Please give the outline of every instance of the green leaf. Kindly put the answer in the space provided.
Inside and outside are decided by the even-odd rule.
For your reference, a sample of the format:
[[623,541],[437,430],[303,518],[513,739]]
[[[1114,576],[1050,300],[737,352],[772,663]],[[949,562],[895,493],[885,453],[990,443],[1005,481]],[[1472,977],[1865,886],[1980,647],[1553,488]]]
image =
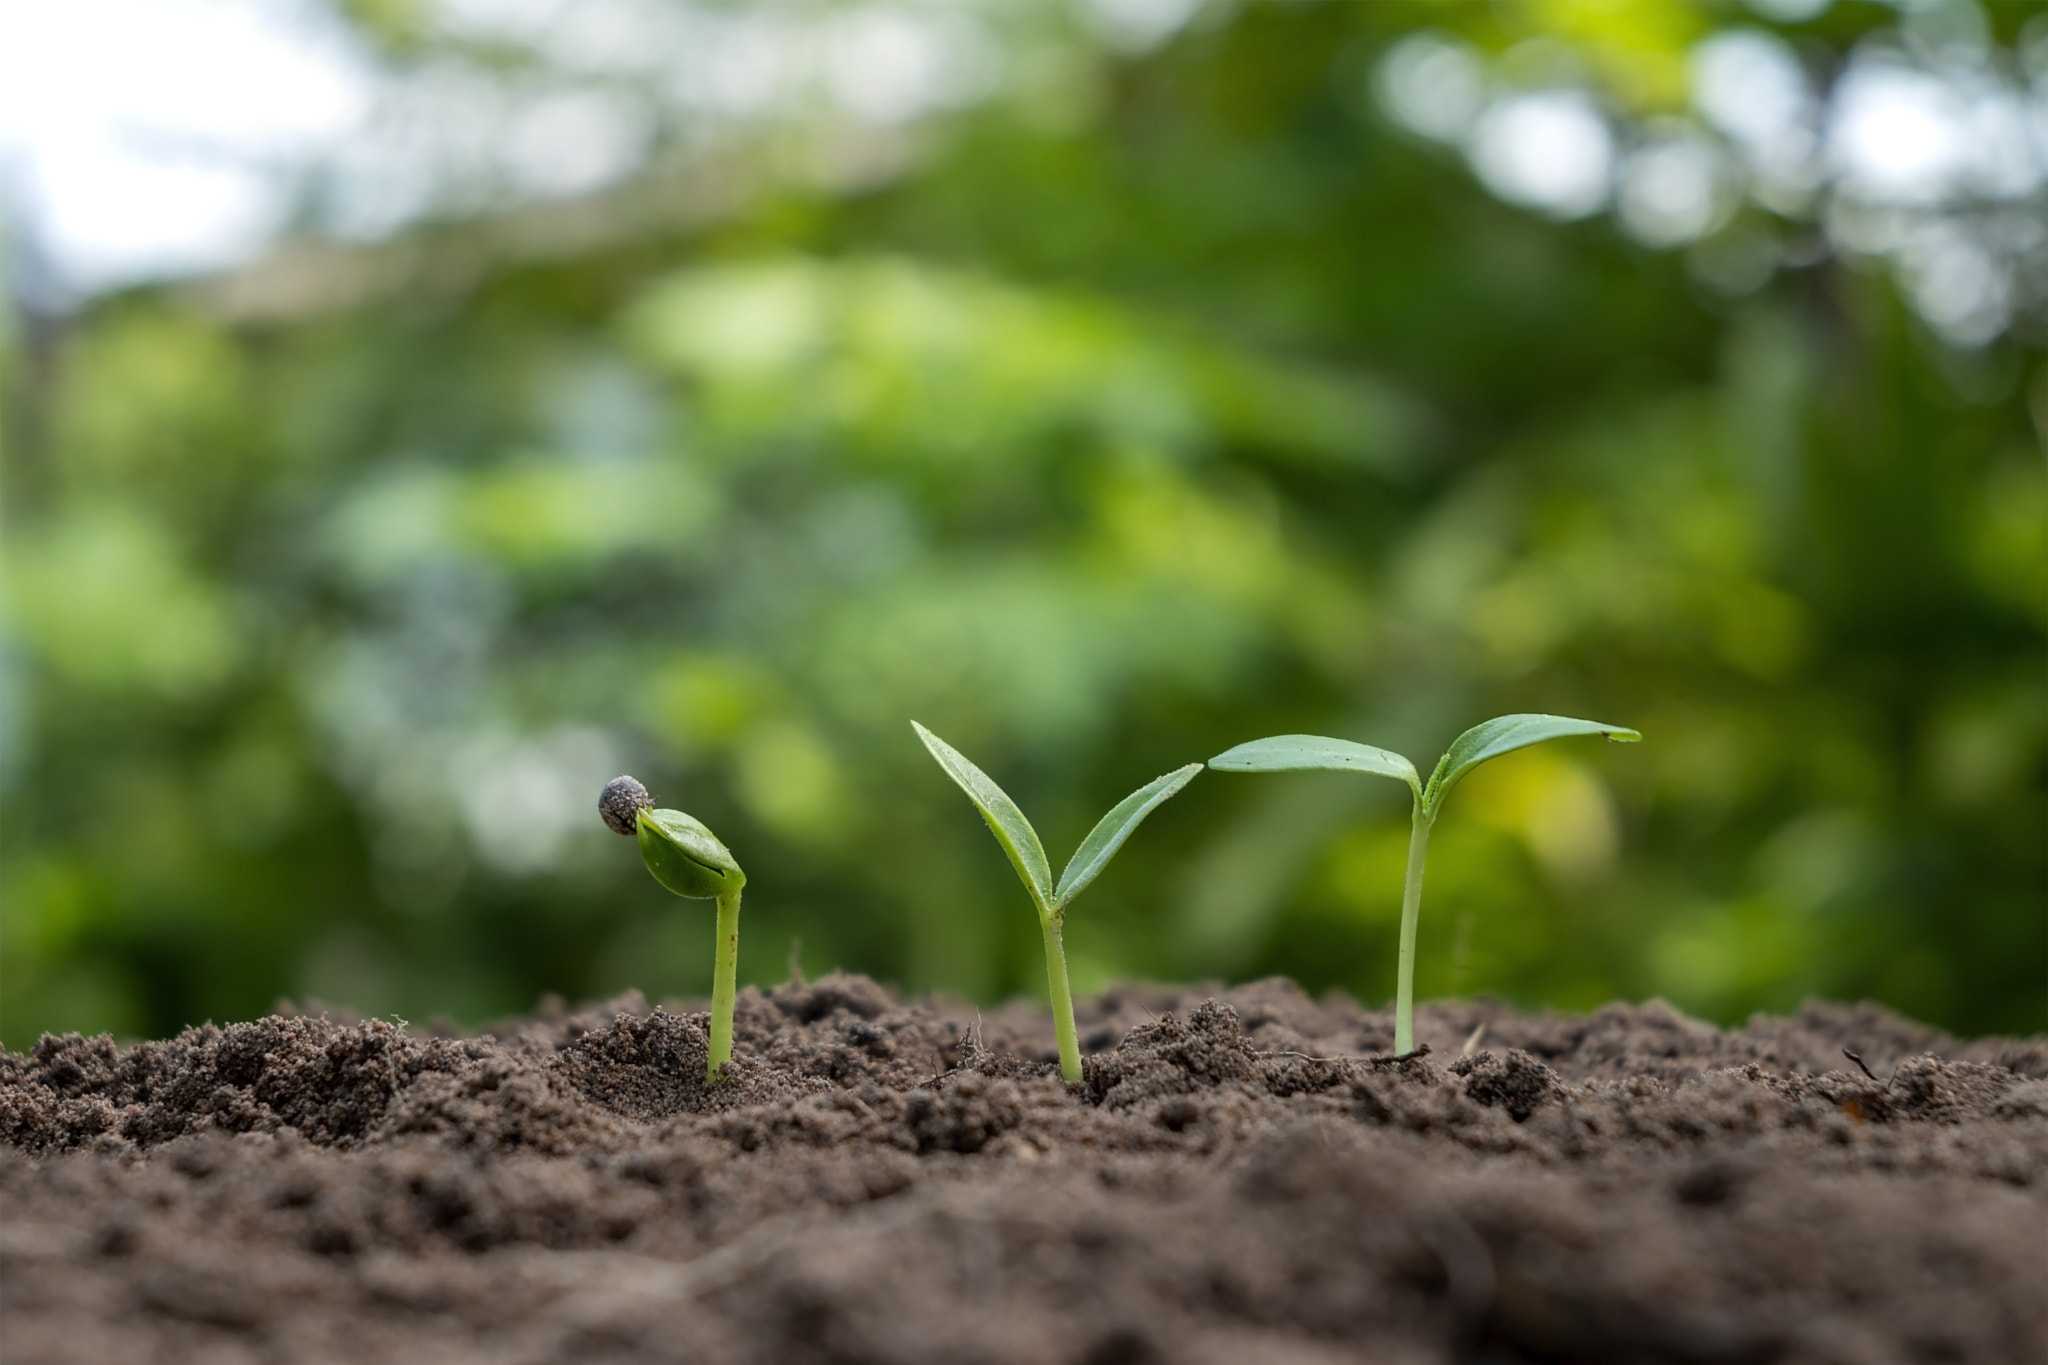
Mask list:
[[703,824],[682,811],[666,809],[641,809],[636,820],[637,841],[649,871],[663,886],[682,897],[705,899],[718,897],[741,888],[747,879],[728,850]]
[[1198,762],[1162,776],[1133,792],[1103,817],[1083,841],[1063,871],[1055,896],[1055,904],[1062,909],[1099,875],[1137,826],[1156,808],[1184,788],[1203,768]]
[[1490,759],[1549,739],[1583,735],[1604,735],[1612,741],[1633,742],[1641,740],[1639,731],[1603,723],[1544,714],[1515,714],[1491,719],[1469,729],[1453,743],[1433,772],[1424,804],[1432,818],[1452,787],[1472,769]]
[[913,728],[937,762],[979,810],[1044,915],[1050,915],[1055,907],[1049,864],[1035,830],[1007,794],[973,763],[914,720]]
[[1405,781],[1420,799],[1423,787],[1411,761],[1393,752],[1341,739],[1306,735],[1285,735],[1268,737],[1241,744],[1210,760],[1208,766],[1219,770],[1265,772],[1320,769],[1364,772]]

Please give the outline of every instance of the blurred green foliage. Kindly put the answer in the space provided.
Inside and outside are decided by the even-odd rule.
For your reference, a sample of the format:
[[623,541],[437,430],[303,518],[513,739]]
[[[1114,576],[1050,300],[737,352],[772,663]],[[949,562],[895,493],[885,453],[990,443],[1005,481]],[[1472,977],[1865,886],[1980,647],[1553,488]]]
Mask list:
[[[983,999],[1042,988],[1035,936],[1001,858],[910,733],[914,716],[975,754],[1063,848],[1133,785],[1256,735],[1304,729],[1431,756],[1477,717],[1520,710],[1603,716],[1645,732],[1628,750],[1533,749],[1475,775],[1436,835],[1417,989],[1578,1008],[1657,993],[1710,1018],[1862,995],[1963,1031],[2048,1028],[2048,483],[2041,434],[2048,369],[2015,341],[1956,356],[1929,340],[1883,279],[1824,263],[1730,300],[1600,222],[1557,225],[1493,201],[1457,166],[1390,131],[1357,93],[1366,54],[1439,10],[1392,5],[1244,5],[1139,59],[1097,53],[1050,81],[933,122],[905,173],[856,190],[775,172],[707,226],[623,233],[571,252],[494,255],[487,223],[424,228],[396,281],[337,305],[237,312],[208,289],[146,289],[14,329],[5,342],[0,1040],[19,1049],[46,1028],[147,1034],[264,1011],[278,995],[472,1023],[562,995],[704,993],[712,966],[709,919],[665,894],[594,812],[602,781],[624,770],[719,831],[751,871],[742,980],[781,980],[788,956]],[[1292,975],[1379,1002],[1391,993],[1407,812],[1395,784],[1208,775],[1152,819],[1068,927],[1077,990],[1125,977]],[[1529,6],[1648,109],[1683,91],[1682,43],[1730,15],[1710,7]],[[1880,14],[1807,35],[1841,46]]]

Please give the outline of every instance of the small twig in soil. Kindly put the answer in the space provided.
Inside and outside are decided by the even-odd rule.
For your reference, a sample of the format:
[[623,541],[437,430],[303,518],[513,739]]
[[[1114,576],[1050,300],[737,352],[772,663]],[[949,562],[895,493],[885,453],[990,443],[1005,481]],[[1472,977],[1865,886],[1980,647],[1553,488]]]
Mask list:
[[1461,1047],[1460,1056],[1471,1056],[1486,1029],[1486,1021],[1481,1021],[1473,1030]]
[[1861,1056],[1848,1048],[1844,1046],[1843,1051],[1844,1056],[1856,1064],[1870,1080],[1874,1082],[1878,1080],[1874,1073]]
[[[977,1009],[974,1024],[958,1035],[962,1048],[961,1065],[987,1052],[982,1039],[982,1013]],[[935,1049],[936,1069],[931,1077],[922,1084],[927,1087],[935,1085],[958,1066],[947,1064],[943,1048]]]
[[790,985],[801,988],[807,984],[801,965],[801,935],[792,935],[787,960],[787,967]]
[[[403,1088],[400,1072],[390,1038],[387,1036],[382,1039],[384,1045],[383,1050],[392,1089],[392,1096],[394,1101]],[[399,1017],[393,1014],[393,1018]]]

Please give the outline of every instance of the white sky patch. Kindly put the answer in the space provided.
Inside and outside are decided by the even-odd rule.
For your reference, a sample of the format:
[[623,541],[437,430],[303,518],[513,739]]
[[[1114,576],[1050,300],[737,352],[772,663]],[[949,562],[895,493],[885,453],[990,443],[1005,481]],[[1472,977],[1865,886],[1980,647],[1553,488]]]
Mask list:
[[1854,63],[1837,88],[1828,129],[1829,154],[1844,191],[1880,203],[1932,205],[1956,193],[1969,178],[1975,153],[1959,106],[1948,83],[1938,75],[1883,56]]
[[939,107],[972,102],[992,89],[1000,70],[1000,56],[975,28],[899,10],[869,9],[847,14],[818,35],[819,69],[827,90],[839,105],[858,117],[881,124],[902,123]]
[[654,72],[664,68],[680,36],[680,20],[685,11],[668,0],[615,0],[611,3],[572,5],[559,17],[548,40],[550,50],[568,67],[595,73]]
[[2019,89],[2009,88],[1978,74],[1962,79],[1958,93],[1962,104],[1965,135],[1975,150],[1969,181],[1972,189],[1994,198],[2015,199],[2038,193],[2048,181],[2048,82],[2044,82],[2031,99]]
[[[368,241],[426,216],[492,213],[526,198],[585,194],[637,175],[664,138],[684,144],[824,107],[869,124],[895,124],[987,97],[1004,79],[1004,56],[985,13],[957,0],[729,4],[695,0],[427,0],[443,32],[522,46],[531,65],[513,74],[456,56],[388,71],[335,19],[328,0],[13,0],[0,6],[0,242],[29,267],[20,288],[58,300],[140,281],[231,267],[260,253],[302,203],[320,230]],[[1463,152],[1498,197],[1563,220],[1613,207],[1622,230],[1653,247],[1709,246],[1745,194],[1773,215],[1821,223],[1839,250],[1887,258],[1924,318],[1959,345],[2040,306],[2039,243],[2009,228],[2048,220],[2048,19],[2026,26],[2011,62],[1994,48],[1981,11],[1965,2],[1903,9],[1897,32],[1870,35],[1828,90],[1787,39],[1758,26],[1713,33],[1690,54],[1696,123],[1647,128],[1616,123],[1592,91],[1593,74],[1566,44],[1534,40],[1492,56],[1445,32],[1417,31],[1390,45],[1373,70],[1374,95],[1395,123]],[[1109,48],[1136,53],[1166,42],[1202,13],[1202,0],[1075,0]],[[1799,24],[1825,7],[1821,0],[1749,0],[1761,20]]]
[[1509,97],[1493,104],[1475,126],[1467,154],[1481,180],[1500,198],[1568,220],[1594,213],[1607,202],[1615,157],[1614,138],[1605,119],[1589,95],[1577,90],[1556,90]]
[[431,6],[446,30],[476,37],[491,38],[509,42],[527,42],[542,38],[568,7],[568,0],[434,0]]
[[798,30],[771,13],[755,11],[729,13],[694,12],[687,14],[673,54],[667,95],[686,111],[738,118],[760,116],[776,106],[795,88],[801,76]]
[[[1989,342],[2044,305],[2041,264],[2048,214],[2048,17],[2029,22],[2010,59],[1996,47],[1982,12],[1966,0],[1902,1],[1899,28],[1862,39],[1829,86],[1786,37],[1759,27],[1730,28],[1703,38],[1688,55],[1692,114],[1637,122],[1612,118],[1596,93],[1598,76],[1566,45],[1536,38],[1501,53],[1485,53],[1452,35],[1422,30],[1390,44],[1373,67],[1373,93],[1388,118],[1413,133],[1463,147],[1478,179],[1499,198],[1567,221],[1611,207],[1621,230],[1653,249],[1687,249],[1694,273],[1723,293],[1759,289],[1783,264],[1812,264],[1810,248],[1780,249],[1783,221],[1817,223],[1834,251],[1888,263],[1919,316],[1948,343],[1967,350]],[[1765,20],[1799,24],[1828,8],[1823,0],[1750,0],[1749,8]],[[1767,213],[1737,218],[1746,198]]]
[[343,38],[285,0],[64,0],[0,6],[0,213],[20,218],[67,288],[90,290],[132,280],[226,265],[260,247],[285,209],[285,178],[310,154],[346,136],[363,119],[372,98],[373,73]]
[[1668,248],[1695,241],[1722,225],[1732,208],[1723,153],[1708,139],[1679,131],[1657,136],[1631,152],[1621,173],[1616,208],[1622,227],[1633,237],[1651,247]]
[[2010,288],[2000,262],[1979,242],[1952,224],[1936,223],[1910,235],[1898,257],[1902,276],[1918,311],[1935,330],[1962,348],[1981,346],[2002,332],[2010,320]]
[[1120,50],[1136,54],[1151,50],[1166,42],[1192,18],[1200,6],[1202,0],[1083,0],[1082,13],[1106,41]]
[[1765,148],[1790,134],[1809,131],[1819,107],[1802,65],[1793,49],[1779,37],[1753,30],[1737,30],[1708,37],[1693,48],[1689,62],[1695,103],[1707,120],[1740,145]]
[[[979,17],[946,3],[728,6],[672,0],[431,0],[430,19],[447,35],[524,47],[534,65],[509,73],[455,57],[386,70],[315,0],[17,0],[0,6],[0,231],[37,274],[26,287],[59,300],[126,284],[232,267],[262,252],[303,204],[319,229],[351,240],[374,240],[424,216],[490,213],[525,199],[585,195],[637,175],[663,136],[694,137],[814,108],[819,95],[856,120],[892,124],[983,99],[1002,79],[1003,54]],[[1124,0],[1123,19],[1165,34],[1192,14],[1192,0]]]
[[1393,45],[1375,69],[1375,87],[1381,103],[1395,120],[1417,133],[1438,141],[1456,143],[1466,136],[1487,98],[1487,75],[1482,58],[1470,45],[1443,33],[1425,32],[1407,36]]
[[1693,48],[1689,61],[1694,104],[1703,118],[1738,149],[1748,166],[1757,198],[1767,207],[1792,216],[1806,212],[1824,180],[1819,132],[1820,100],[1796,52],[1780,37],[1753,30],[1739,30],[1708,37]]
[[460,203],[465,190],[486,203],[481,187],[474,184],[476,166],[496,164],[505,155],[504,130],[510,119],[510,100],[502,86],[467,67],[444,60],[416,70],[408,82],[387,86],[363,135],[351,138],[331,153],[323,228],[346,240],[374,240],[435,209]]
[[506,144],[507,164],[515,184],[524,191],[546,197],[582,194],[619,182],[640,166],[654,132],[652,113],[622,94],[605,90],[550,92],[520,111],[510,127]]

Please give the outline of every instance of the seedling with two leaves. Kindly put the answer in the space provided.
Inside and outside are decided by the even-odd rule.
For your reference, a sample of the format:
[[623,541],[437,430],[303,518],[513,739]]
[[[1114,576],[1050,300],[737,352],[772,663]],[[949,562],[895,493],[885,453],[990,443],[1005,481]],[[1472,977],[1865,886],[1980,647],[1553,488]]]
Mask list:
[[1610,741],[1633,742],[1642,738],[1636,730],[1596,722],[1542,714],[1514,714],[1485,721],[1462,734],[1440,760],[1425,786],[1410,759],[1386,750],[1341,739],[1303,735],[1273,736],[1241,744],[1210,760],[1208,767],[1227,771],[1272,772],[1321,769],[1360,772],[1406,781],[1413,795],[1411,832],[1402,905],[1397,972],[1395,1051],[1399,1055],[1413,1051],[1413,987],[1416,932],[1427,847],[1431,830],[1451,787],[1487,760],[1543,741],[1578,735],[1605,735]]
[[977,766],[914,720],[913,728],[943,770],[974,804],[1014,867],[1037,909],[1043,937],[1049,988],[1062,1076],[1069,1083],[1080,1083],[1082,1073],[1062,936],[1067,907],[1103,870],[1142,820],[1201,773],[1202,764],[1191,764],[1164,775],[1138,789],[1110,810],[1084,839],[1055,884],[1045,852],[1034,828],[1007,794]]

